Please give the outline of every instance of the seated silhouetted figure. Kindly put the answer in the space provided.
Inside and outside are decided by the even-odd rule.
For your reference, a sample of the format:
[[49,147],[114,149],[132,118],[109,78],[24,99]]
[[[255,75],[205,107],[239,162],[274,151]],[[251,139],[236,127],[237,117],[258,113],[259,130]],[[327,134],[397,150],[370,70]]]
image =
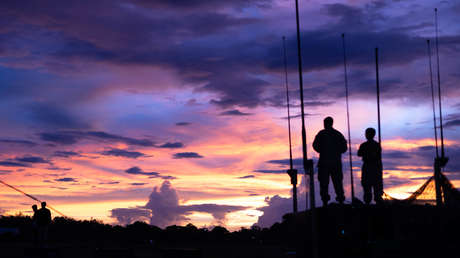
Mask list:
[[381,160],[381,148],[380,144],[373,139],[375,136],[376,132],[374,128],[366,128],[365,134],[367,141],[361,144],[358,151],[358,156],[362,157],[363,162],[362,169],[362,176],[361,181],[363,188],[364,194],[363,198],[365,203],[368,204],[372,201],[372,189],[374,194],[374,201],[378,204],[382,203],[383,187],[382,163]]
[[314,139],[313,146],[314,150],[319,153],[318,170],[318,178],[320,185],[320,195],[325,207],[330,199],[328,191],[329,181],[329,177],[331,177],[336,195],[336,201],[342,204],[345,199],[343,185],[343,180],[341,154],[347,151],[347,143],[343,135],[338,131],[333,128],[333,119],[327,116],[324,120],[324,129],[319,132]]
[[48,235],[48,229],[49,225],[51,222],[51,214],[50,210],[46,208],[46,202],[42,202],[41,205],[41,209],[40,209],[36,212],[37,216],[38,237],[39,243],[41,247],[45,247],[47,241]]

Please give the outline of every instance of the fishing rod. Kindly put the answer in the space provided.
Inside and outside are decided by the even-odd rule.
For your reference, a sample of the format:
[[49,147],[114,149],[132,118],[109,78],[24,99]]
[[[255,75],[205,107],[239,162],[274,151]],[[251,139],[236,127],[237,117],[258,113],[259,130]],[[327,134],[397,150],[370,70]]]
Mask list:
[[[444,137],[443,130],[442,108],[441,93],[440,69],[439,53],[438,38],[438,23],[437,8],[435,8],[435,44],[436,48],[437,66],[437,72],[438,92],[439,112],[440,127],[440,131],[441,151],[441,159],[445,159]],[[444,166],[447,161],[445,163],[441,165]]]
[[346,50],[345,39],[345,35],[343,32],[342,37],[343,54],[344,60],[344,71],[345,89],[347,118],[348,136],[349,163],[350,171],[350,176],[351,190],[352,202],[355,198],[354,185],[353,175],[352,158],[351,140],[350,125],[349,104],[349,95],[348,84],[347,67]]
[[315,200],[313,161],[308,159],[307,148],[305,122],[304,102],[303,87],[302,63],[301,48],[300,29],[298,0],[295,0],[296,22],[296,27],[298,58],[299,87],[300,91],[301,112],[302,132],[302,142],[303,164],[304,169],[306,178],[307,170],[309,173],[310,185],[309,189],[310,195],[311,224],[312,236],[312,240],[311,244],[312,248],[312,257],[315,258],[319,257],[318,251],[317,220]]
[[435,139],[436,158],[439,158],[438,144],[438,140],[436,124],[436,115],[435,108],[436,110],[435,101],[434,91],[433,78],[432,65],[432,61],[431,56],[432,58],[431,49],[430,40],[427,40],[427,50],[429,62],[430,83],[431,89],[432,102],[433,118],[434,133]]
[[[0,183],[12,189],[13,189],[18,192],[21,193],[26,196],[40,203],[42,202],[42,201],[35,197],[29,194],[28,194],[21,190],[1,180],[0,179]],[[64,217],[68,217],[51,206],[47,204],[47,208],[48,207],[55,212]]]
[[293,213],[297,213],[298,209],[297,204],[297,170],[293,169],[292,146],[291,135],[290,112],[289,90],[288,83],[287,60],[285,38],[284,36],[282,37],[283,43],[284,62],[285,78],[286,95],[287,103],[288,124],[289,144],[289,156],[290,168],[287,172],[290,177],[291,181],[291,183],[293,186]]

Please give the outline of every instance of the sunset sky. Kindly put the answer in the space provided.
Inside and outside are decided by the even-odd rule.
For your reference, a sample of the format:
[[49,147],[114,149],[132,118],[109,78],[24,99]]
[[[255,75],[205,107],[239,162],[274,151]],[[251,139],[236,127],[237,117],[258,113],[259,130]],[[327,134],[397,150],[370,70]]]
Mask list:
[[[158,226],[193,223],[198,226],[223,225],[233,230],[253,225],[270,226],[292,208],[289,178],[286,173],[289,158],[282,36],[286,36],[293,133],[294,165],[301,169],[301,147],[294,0],[153,0],[51,0],[33,1],[1,0],[0,9],[0,179],[42,200],[68,216],[78,219],[96,218],[116,225],[142,220]],[[346,33],[349,75],[352,148],[356,195],[361,199],[360,171],[361,161],[355,154],[367,127],[376,127],[376,109],[374,47],[380,48],[382,128],[385,191],[394,197],[405,198],[431,176],[434,153],[433,126],[426,39],[434,40],[434,7],[439,9],[439,44],[441,79],[447,156],[451,158],[444,172],[456,187],[460,187],[460,136],[458,132],[460,125],[460,2],[415,0],[397,1],[338,1],[300,0],[300,9],[308,150],[309,157],[318,158],[310,145],[325,116],[335,117],[334,127],[347,135],[341,34]],[[34,201],[0,184],[0,214],[29,214]],[[346,197],[350,201],[350,177],[346,153],[343,157]],[[305,209],[305,178],[299,178],[299,207]]]

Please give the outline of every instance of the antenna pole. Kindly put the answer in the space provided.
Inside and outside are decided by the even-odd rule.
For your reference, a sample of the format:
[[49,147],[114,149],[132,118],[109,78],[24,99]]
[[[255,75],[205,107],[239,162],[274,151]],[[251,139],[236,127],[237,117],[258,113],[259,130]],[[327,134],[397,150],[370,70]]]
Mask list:
[[438,141],[436,123],[436,117],[435,108],[436,110],[435,103],[434,88],[433,81],[432,62],[431,58],[432,54],[431,53],[431,49],[430,40],[427,40],[427,46],[429,62],[430,83],[431,89],[432,102],[433,116],[433,124],[434,128],[435,144],[436,154],[436,158],[439,158]]
[[436,49],[437,63],[437,72],[438,92],[439,112],[440,128],[441,152],[441,156],[444,160],[445,156],[444,139],[443,128],[442,109],[441,92],[440,71],[439,51],[438,42],[438,23],[437,8],[435,8],[435,31],[436,35],[435,40]]
[[378,48],[375,48],[375,53],[376,71],[376,82],[377,100],[377,106],[378,124],[378,141],[381,146],[381,124],[380,105],[380,93],[379,74],[379,69],[378,52]]
[[287,172],[290,177],[291,181],[291,183],[293,186],[292,192],[293,198],[293,210],[294,214],[297,213],[298,209],[297,204],[297,170],[293,169],[292,148],[291,134],[290,113],[289,89],[288,84],[287,60],[285,38],[284,36],[282,37],[283,43],[284,60],[285,78],[286,93],[287,105],[288,123],[289,143],[289,156],[290,168]]
[[303,85],[302,64],[301,49],[300,30],[299,13],[298,0],[295,0],[296,14],[296,25],[297,39],[298,61],[299,82],[300,92],[301,115],[302,127],[302,143],[303,161],[303,165],[305,173],[309,172],[310,185],[309,189],[310,197],[311,222],[312,234],[312,257],[317,258],[318,256],[317,222],[316,217],[315,198],[314,181],[313,160],[308,160],[307,149],[305,122],[304,104]]
[[348,85],[347,66],[346,51],[345,38],[345,34],[342,34],[342,44],[343,48],[344,64],[344,74],[345,86],[346,106],[347,116],[348,138],[348,146],[349,158],[350,176],[351,192],[352,202],[355,197],[354,186],[353,174],[352,159],[351,139],[350,126],[349,104],[349,96]]

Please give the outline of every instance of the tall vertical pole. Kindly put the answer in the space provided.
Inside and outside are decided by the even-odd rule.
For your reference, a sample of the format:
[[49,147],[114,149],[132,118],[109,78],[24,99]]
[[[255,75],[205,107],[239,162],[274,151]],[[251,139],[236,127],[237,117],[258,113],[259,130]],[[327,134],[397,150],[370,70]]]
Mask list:
[[298,61],[299,83],[300,93],[301,111],[302,133],[302,143],[303,161],[303,165],[305,173],[309,172],[310,186],[309,193],[310,191],[310,203],[312,231],[312,257],[318,257],[317,228],[316,218],[315,199],[313,167],[313,161],[308,159],[307,152],[306,132],[305,125],[304,101],[303,88],[302,62],[301,53],[300,25],[299,17],[299,13],[298,0],[295,0],[296,14],[296,25],[297,39]]
[[435,176],[436,196],[436,202],[437,206],[441,206],[443,203],[441,189],[441,171],[448,161],[448,159],[445,155],[444,140],[443,128],[442,109],[442,96],[441,92],[440,69],[439,53],[438,40],[438,23],[437,8],[435,8],[435,44],[436,48],[437,66],[437,71],[438,93],[439,113],[440,127],[441,154],[440,158],[435,159],[435,171],[434,178]]
[[[379,159],[381,172],[383,175],[383,167],[382,154],[382,150],[381,129],[381,121],[380,102],[380,90],[379,67],[378,52],[378,48],[375,48],[375,52],[376,72],[376,77],[377,105],[378,126],[378,141],[380,148]],[[383,180],[382,182],[382,191],[383,189]]]
[[293,199],[293,210],[294,214],[297,213],[298,209],[297,200],[297,170],[293,169],[292,148],[291,134],[290,111],[289,89],[288,84],[287,60],[285,39],[284,35],[282,39],[283,41],[284,64],[285,74],[285,81],[286,93],[287,105],[288,123],[289,145],[289,156],[290,168],[288,171],[291,180],[291,184],[293,185],[292,193]]
[[378,124],[378,141],[381,146],[381,124],[380,105],[380,92],[379,73],[379,69],[378,52],[378,48],[375,48],[375,54],[376,72],[376,82],[377,100],[377,106]]
[[432,104],[433,114],[433,123],[435,142],[436,158],[439,158],[438,141],[437,131],[436,120],[436,111],[435,113],[436,108],[435,103],[435,97],[433,80],[432,63],[432,59],[430,40],[427,40],[427,50],[429,62],[430,85],[431,87]]
[[435,31],[436,35],[435,40],[436,49],[437,63],[437,78],[438,86],[439,110],[440,130],[441,150],[441,158],[445,158],[444,140],[443,127],[442,110],[441,97],[442,99],[441,91],[440,70],[439,52],[438,41],[438,23],[437,12],[437,8],[435,8]]
[[346,51],[345,38],[345,34],[342,34],[343,55],[344,57],[344,74],[345,86],[346,106],[347,116],[348,138],[348,142],[349,148],[348,146],[349,157],[350,177],[351,191],[352,203],[355,197],[354,186],[353,174],[352,159],[351,138],[350,125],[349,104],[349,94],[348,87],[347,66]]

